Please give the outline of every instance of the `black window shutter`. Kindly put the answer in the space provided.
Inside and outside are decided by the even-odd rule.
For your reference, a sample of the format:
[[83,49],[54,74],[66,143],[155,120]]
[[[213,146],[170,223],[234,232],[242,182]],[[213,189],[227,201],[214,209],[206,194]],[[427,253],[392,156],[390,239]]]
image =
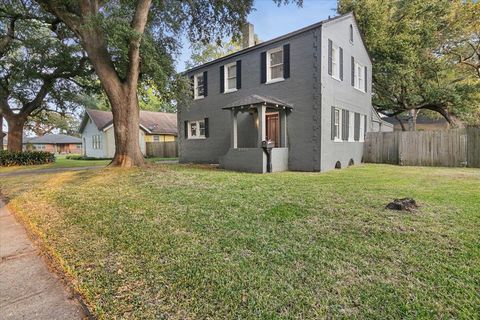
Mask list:
[[188,121],[184,121],[184,136],[186,140],[188,137]]
[[224,70],[225,70],[223,65],[221,66],[220,67],[220,93],[224,93],[225,89],[225,85]]
[[266,83],[266,52],[261,52],[261,83]]
[[339,59],[340,75],[340,80],[344,81],[343,80],[343,48],[340,47],[339,50]]
[[205,137],[208,138],[209,136],[209,118],[204,118],[205,132]]
[[331,140],[334,140],[335,138],[335,107],[332,106],[331,109]]
[[193,74],[191,77],[190,75],[190,81],[191,89],[192,97],[195,97],[194,79],[194,78]]
[[355,86],[355,61],[353,55],[351,58],[351,85],[354,86]]
[[355,141],[359,141],[360,133],[360,115],[359,113],[355,113],[354,124],[354,139]]
[[236,89],[241,89],[242,82],[241,81],[242,72],[240,71],[242,70],[241,66],[241,60],[238,60],[236,63]]
[[290,46],[289,44],[285,44],[283,47],[283,75],[284,79],[286,79],[290,77]]
[[367,68],[365,65],[364,70],[365,70],[364,75],[365,88],[365,92],[368,92],[367,86],[368,84],[367,72]]
[[332,40],[329,39],[328,42],[328,74],[331,75],[332,75],[333,64],[332,61],[332,49],[333,45]]
[[342,110],[342,138],[344,141],[348,140],[347,127],[347,111],[343,109]]
[[364,134],[368,133],[367,132],[367,118],[368,117],[364,116]]
[[350,134],[349,130],[350,130],[349,126],[350,122],[350,118],[349,114],[350,114],[348,110],[345,112],[346,116],[346,136],[347,138],[343,140],[348,140]]
[[203,96],[206,97],[207,97],[208,93],[208,82],[207,71],[204,71],[203,74],[203,78],[204,84],[203,82],[204,88],[204,92]]

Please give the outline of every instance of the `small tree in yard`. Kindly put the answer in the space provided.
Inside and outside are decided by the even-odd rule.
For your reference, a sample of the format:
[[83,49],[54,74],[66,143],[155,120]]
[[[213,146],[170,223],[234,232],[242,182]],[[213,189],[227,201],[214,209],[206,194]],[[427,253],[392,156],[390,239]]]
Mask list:
[[[189,1],[167,0],[106,1],[94,0],[72,1],[50,0],[36,0],[46,10],[58,18],[75,33],[86,52],[98,76],[112,108],[116,151],[111,165],[127,167],[144,165],[144,160],[140,150],[138,137],[139,131],[139,119],[138,86],[141,80],[155,80],[157,90],[163,90],[174,72],[171,55],[179,49],[179,39],[182,32],[188,29],[188,37],[193,42],[219,40],[228,34],[236,33],[244,22],[253,5],[253,0],[238,1],[222,0],[203,0]],[[290,2],[290,0],[273,0],[278,4]],[[302,0],[293,0],[300,4]]]
[[41,110],[55,110],[64,109],[75,106],[74,98],[81,89],[76,78],[82,78],[89,74],[87,58],[82,56],[81,47],[68,37],[68,30],[62,29],[55,18],[42,12],[36,3],[14,1],[5,1],[0,9],[0,25],[2,29],[0,45],[0,109],[8,125],[8,151],[21,151],[24,125],[32,114]]

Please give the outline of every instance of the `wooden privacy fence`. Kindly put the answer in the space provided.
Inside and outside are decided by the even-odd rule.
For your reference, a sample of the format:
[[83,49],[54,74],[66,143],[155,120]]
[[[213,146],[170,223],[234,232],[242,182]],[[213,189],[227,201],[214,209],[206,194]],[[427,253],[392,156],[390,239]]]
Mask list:
[[146,142],[146,152],[147,156],[152,157],[174,158],[178,157],[178,145],[176,141],[172,141],[170,142]]
[[364,148],[364,161],[372,163],[385,163],[412,166],[437,166],[460,167],[464,166],[480,168],[480,128],[466,128],[438,131],[426,131],[404,132],[400,131],[390,132],[375,132],[367,133]]

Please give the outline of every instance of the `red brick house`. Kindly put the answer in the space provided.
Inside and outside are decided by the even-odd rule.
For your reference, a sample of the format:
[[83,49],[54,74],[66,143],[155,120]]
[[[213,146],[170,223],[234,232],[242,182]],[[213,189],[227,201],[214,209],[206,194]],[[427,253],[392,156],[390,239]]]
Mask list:
[[43,151],[60,154],[82,154],[82,142],[80,138],[72,136],[60,134],[50,134],[39,137],[28,138],[23,141],[24,149],[28,150]]

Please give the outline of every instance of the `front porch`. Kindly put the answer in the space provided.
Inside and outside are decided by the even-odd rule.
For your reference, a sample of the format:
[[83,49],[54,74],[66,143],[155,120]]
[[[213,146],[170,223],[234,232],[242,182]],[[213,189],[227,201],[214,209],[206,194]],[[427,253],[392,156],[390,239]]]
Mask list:
[[[228,170],[260,173],[284,171],[288,170],[288,160],[289,154],[287,134],[287,118],[293,107],[282,101],[275,98],[253,95],[235,102],[223,108],[230,111],[232,124],[231,129],[231,146],[227,153],[220,160],[220,167]],[[257,132],[256,139],[251,147],[238,147],[238,117],[239,113],[248,113],[251,117]],[[264,147],[267,142],[273,147],[268,150]]]

